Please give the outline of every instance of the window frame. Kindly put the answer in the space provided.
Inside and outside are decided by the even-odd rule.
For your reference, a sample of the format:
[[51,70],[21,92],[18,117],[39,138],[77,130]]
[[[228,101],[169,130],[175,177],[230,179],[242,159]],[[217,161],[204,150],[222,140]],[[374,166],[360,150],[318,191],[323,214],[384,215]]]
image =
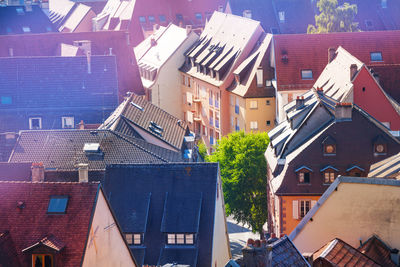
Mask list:
[[[387,153],[387,144],[383,143],[375,143],[374,146],[374,154],[379,155],[386,155]],[[381,146],[383,147],[383,151],[379,152],[381,151],[378,151],[378,147]]]
[[[70,197],[67,195],[51,195],[49,200],[47,209],[46,214],[66,214],[68,208]],[[64,207],[63,211],[50,211],[49,212],[51,201],[55,199],[66,199],[65,208]]]
[[[74,129],[75,123],[74,125],[75,121],[74,120],[74,116],[62,116],[62,128],[65,129]],[[66,119],[72,119],[72,123],[71,127],[66,127],[66,125],[64,121]]]
[[[41,130],[42,128],[42,117],[29,117],[29,129],[32,130]],[[33,124],[33,120],[37,120],[39,121],[39,125],[36,129],[36,126],[34,129]]]
[[[168,245],[179,246],[183,246],[187,245],[191,246],[195,245],[196,241],[196,237],[195,233],[167,233],[166,238],[166,244]],[[180,239],[178,244],[178,235]]]
[[258,130],[258,121],[250,121],[250,130],[254,130],[254,131]]
[[250,109],[256,110],[257,108],[258,110],[258,101],[256,100],[250,100]]
[[5,105],[12,105],[12,96],[1,96],[0,100],[0,104]]
[[[308,199],[307,200],[303,199],[300,199],[299,202],[299,218],[302,219],[306,216],[306,215],[311,209],[312,201]],[[302,209],[302,205],[304,202],[304,209],[303,211]],[[307,209],[306,204],[309,204],[308,210],[305,209]],[[304,213],[302,217],[302,212],[303,212],[304,210]]]
[[[314,78],[313,79],[313,74],[312,69],[302,69],[301,72],[301,79],[304,80],[313,80]],[[311,74],[312,75],[307,75],[307,74]]]
[[54,265],[54,256],[53,254],[45,253],[34,253],[36,254],[32,254],[32,266],[35,266],[35,261],[36,257],[41,256],[43,256],[42,267],[45,267],[45,258],[46,256],[50,256],[51,260],[51,267],[55,266]]
[[[370,52],[370,61],[373,62],[383,62],[383,58],[382,53],[381,51],[373,51],[375,52]],[[377,56],[379,55],[379,56],[377,59],[376,56]]]

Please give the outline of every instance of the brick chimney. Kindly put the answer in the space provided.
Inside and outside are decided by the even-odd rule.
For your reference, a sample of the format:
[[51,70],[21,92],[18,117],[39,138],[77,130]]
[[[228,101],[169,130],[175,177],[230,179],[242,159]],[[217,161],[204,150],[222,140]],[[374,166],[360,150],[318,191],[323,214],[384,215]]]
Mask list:
[[351,64],[350,69],[350,81],[352,81],[354,77],[357,72],[357,65],[355,64]]
[[353,107],[352,103],[344,102],[340,102],[335,104],[335,115],[336,121],[351,121],[352,119],[352,107]]
[[192,25],[186,25],[186,34],[189,35],[192,31]]
[[336,55],[336,51],[335,48],[331,47],[328,49],[328,63],[332,62]]
[[88,182],[88,164],[82,163],[81,163],[79,165],[78,163],[79,180],[79,182]]
[[304,107],[305,99],[304,101],[304,96],[297,96],[296,101],[296,109],[300,109]]
[[44,180],[44,166],[42,162],[38,162],[40,163],[32,163],[31,169],[32,181],[33,182],[43,182]]

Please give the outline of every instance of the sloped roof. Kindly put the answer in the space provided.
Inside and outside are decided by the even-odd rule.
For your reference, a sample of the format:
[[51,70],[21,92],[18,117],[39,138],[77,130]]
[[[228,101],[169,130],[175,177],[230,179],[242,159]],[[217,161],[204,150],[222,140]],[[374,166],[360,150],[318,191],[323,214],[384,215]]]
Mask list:
[[226,75],[237,63],[237,59],[248,46],[251,38],[257,34],[261,34],[262,30],[259,22],[249,19],[229,14],[214,12],[212,17],[206,25],[204,30],[200,36],[200,39],[186,52],[186,56],[193,59],[195,63],[203,67],[216,71],[224,70],[224,73],[220,73],[220,80],[213,78],[208,74],[204,74],[198,71],[196,66],[190,66],[186,63],[181,69],[182,71],[217,86],[221,85],[228,75]]
[[32,163],[30,162],[12,163],[4,162],[0,162],[0,181],[7,181],[11,180],[16,181],[30,181],[31,179],[31,169]]
[[112,0],[107,2],[103,9],[97,16],[95,19],[101,20],[105,20],[101,30],[127,30],[130,22],[132,21],[133,13],[136,2],[135,0],[129,1]]
[[361,247],[357,249],[359,250],[359,251],[375,261],[376,262],[383,266],[392,267],[396,266],[396,265],[391,259],[391,253],[392,249],[387,246],[384,242],[375,235],[373,235],[373,236],[363,243]]
[[61,28],[60,27],[60,31],[66,30],[70,32],[74,32],[81,22],[85,17],[91,10],[91,7],[83,4],[79,3],[76,7],[71,13],[63,24]]
[[[336,49],[339,45],[341,46],[369,67],[399,63],[400,61],[400,53],[396,45],[400,40],[400,31],[381,31],[379,32],[364,32],[342,33],[316,34],[290,34],[274,35],[273,40],[274,40],[277,84],[278,90],[307,90],[312,87],[316,77],[320,75],[328,62],[328,50],[331,46]],[[313,76],[313,80],[302,80],[301,75],[301,70],[312,70]],[[370,52],[382,52],[382,62],[371,61]],[[283,55],[287,55],[287,62],[281,59]],[[388,43],[386,40],[392,40]]]
[[254,81],[258,67],[262,67],[263,61],[266,61],[267,51],[270,46],[272,38],[272,34],[263,34],[260,38],[256,46],[246,60],[245,60],[232,72],[236,75],[238,75],[242,78],[239,84],[234,80],[228,90],[237,95],[244,97],[271,97],[275,95],[274,88],[270,87],[266,87],[264,83],[261,87],[254,86]]
[[[151,163],[173,162],[182,160],[180,154],[148,143],[143,140],[137,138],[125,136],[109,130],[38,130],[36,131],[23,131],[21,132],[14,150],[10,158],[9,162],[43,162],[46,169],[53,170],[77,170],[77,164],[81,163],[85,163],[89,164],[89,170],[105,170],[107,164],[128,163]],[[85,144],[99,144],[99,151],[91,153],[83,151]]]
[[134,48],[134,52],[137,59],[139,59],[143,57],[149,49],[151,49],[152,44],[151,43],[152,38],[151,37],[156,40],[162,35],[167,28],[168,27],[160,26],[158,30],[154,31],[148,38],[146,38],[141,42]]
[[16,248],[9,231],[2,231],[4,232],[0,232],[0,264],[4,266],[9,266],[18,267],[22,266],[18,259],[18,254],[16,250]]
[[309,264],[297,249],[288,236],[285,236],[279,239],[267,247],[273,248],[272,249],[269,256],[272,260],[272,266],[294,266],[298,267],[305,266],[310,266]]
[[376,267],[381,266],[368,257],[340,239],[336,238],[328,243],[320,249],[313,254],[313,261],[316,262],[322,261],[323,262],[328,262],[332,266],[367,266],[372,266]]
[[0,6],[0,35],[30,34],[44,33],[53,32],[58,32],[52,24],[50,20],[38,5],[32,5],[32,11],[27,11],[25,6]]
[[[130,97],[126,98],[114,112],[98,129],[110,129],[127,134],[137,132],[131,127],[136,126],[153,136],[171,146],[179,150],[183,149],[184,137],[189,133],[189,129],[187,123],[176,118],[162,109],[156,106],[140,97],[136,96],[132,94]],[[122,123],[124,127],[120,127]]]
[[[131,246],[133,252],[140,250],[140,254],[144,256],[144,264],[153,265],[170,263],[185,264],[192,266],[207,266],[212,265],[212,252],[215,203],[217,197],[218,167],[216,163],[179,164],[175,163],[172,164],[150,164],[128,165],[113,165],[107,167],[104,187],[113,208],[116,212],[117,219],[128,216],[122,208],[125,204],[127,197],[137,194],[151,194],[146,231],[144,235],[144,244],[145,250]],[[194,245],[176,246],[170,247],[166,245],[166,237],[161,227],[166,211],[173,207],[166,207],[166,193],[173,197],[202,195],[198,229]],[[184,217],[193,213],[191,209],[192,203],[188,203],[183,209],[175,208],[181,212],[179,216]],[[136,209],[143,204],[136,202],[130,202],[132,209]],[[173,201],[169,204],[181,205]],[[121,229],[126,232],[123,224]],[[174,230],[180,232],[179,228]]]
[[[2,211],[0,214],[0,232],[9,231],[22,266],[29,266],[31,263],[31,258],[22,253],[24,249],[42,240],[50,235],[52,235],[68,247],[59,254],[62,258],[63,266],[79,266],[81,262],[85,248],[91,220],[92,212],[95,204],[96,196],[101,186],[97,183],[42,183],[20,182],[0,182],[0,193],[3,198],[0,205]],[[50,197],[55,195],[64,195],[68,196],[68,205],[65,214],[53,216],[47,214]],[[17,203],[23,201],[24,208],[17,208]]]
[[370,171],[368,175],[368,177],[377,177],[396,178],[400,178],[400,153],[399,153],[395,155],[371,165]]
[[[272,0],[276,18],[279,25],[279,32],[283,34],[287,34],[306,33],[308,25],[315,23],[314,12],[312,5],[313,2],[306,0],[295,0],[297,1],[289,0]],[[279,16],[279,12],[284,12],[284,21],[280,21]]]
[[57,0],[55,1],[49,1],[49,18],[51,21],[57,28],[61,26],[72,12],[76,6],[76,3],[72,1],[68,0]]

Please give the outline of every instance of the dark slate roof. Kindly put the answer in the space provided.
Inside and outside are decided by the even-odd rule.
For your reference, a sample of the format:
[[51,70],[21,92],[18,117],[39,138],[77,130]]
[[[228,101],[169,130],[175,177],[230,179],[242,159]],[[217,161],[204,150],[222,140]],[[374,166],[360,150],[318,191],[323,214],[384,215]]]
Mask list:
[[[162,109],[145,100],[141,97],[136,96],[132,94],[132,95],[125,99],[109,118],[98,128],[101,129],[111,129],[129,136],[137,136],[141,134],[133,128],[137,127],[142,130],[180,151],[182,150],[184,142],[184,137],[189,134],[189,129],[187,123],[173,116]],[[156,125],[158,125],[163,130],[158,130]]]
[[110,110],[114,109],[118,104],[118,87],[116,62],[115,56],[91,56],[91,70],[88,74],[88,61],[85,55],[75,57],[16,57],[0,58],[0,92],[1,96],[7,96],[12,98],[11,104],[0,104],[0,110],[33,109],[44,111],[53,109],[70,111],[78,108],[83,110],[87,109]]
[[[181,160],[181,154],[150,144],[143,140],[131,137],[127,137],[115,132],[108,130],[41,130],[39,131],[21,131],[14,150],[10,158],[9,162],[43,162],[46,169],[63,171],[70,170],[77,170],[77,164],[82,163],[89,163],[89,171],[98,170],[105,170],[107,164],[132,163],[151,163],[174,162]],[[101,146],[99,152],[94,153],[86,152],[83,150],[86,143],[97,143]]]
[[391,253],[392,249],[385,244],[380,238],[375,235],[373,235],[373,236],[363,243],[361,247],[357,249],[359,250],[359,251],[375,261],[376,262],[383,266],[391,267],[395,267],[396,265],[391,259]]
[[271,252],[269,252],[267,247],[267,253],[271,253],[273,256],[269,256],[272,260],[272,266],[294,266],[298,267],[303,266],[310,266],[308,263],[297,249],[288,236],[284,236],[270,245],[268,246],[272,248]]
[[16,250],[15,245],[12,239],[11,235],[9,231],[4,231],[6,232],[0,232],[0,265],[3,266],[7,266],[20,267],[21,265],[18,259],[18,254]]
[[393,178],[400,177],[400,153],[398,153],[398,154],[378,162],[372,165],[371,166],[370,171],[368,175],[368,177],[387,177],[387,178],[391,177]]
[[30,181],[31,179],[31,168],[32,164],[31,162],[25,163],[27,162],[16,163],[0,162],[0,181],[11,181],[9,180],[18,181]]
[[[215,204],[217,196],[218,170],[218,165],[214,163],[180,164],[176,163],[164,164],[112,165],[107,167],[104,186],[106,194],[116,214],[117,219],[122,221],[122,232],[130,230],[123,219],[131,209],[142,212],[137,216],[146,217],[145,213],[138,202],[129,202],[132,207],[128,209],[126,204],[133,195],[139,194],[150,195],[150,205],[144,238],[144,244],[140,247],[131,246],[133,254],[144,253],[144,264],[155,265],[175,262],[179,264],[189,264],[193,266],[211,266]],[[188,201],[198,201],[201,195],[201,205],[199,222],[195,245],[191,246],[185,245],[166,246],[166,237],[162,227],[163,218],[167,212],[179,212],[180,217],[197,217],[191,209],[195,206],[199,207],[200,203],[185,203],[174,211],[175,201],[167,202],[167,196],[174,196],[177,201],[181,196]],[[190,224],[197,220],[189,220]],[[180,229],[172,229],[179,232]],[[145,246],[145,252],[142,251]]]
[[[180,193],[177,195],[169,194],[167,191],[165,199],[164,212],[162,221],[161,226],[161,232],[168,233],[197,233],[199,228],[200,215],[202,199],[202,193],[192,193],[188,194]],[[185,217],[180,215],[185,214]]]
[[[52,32],[57,32],[56,28],[52,24],[50,20],[38,5],[32,5],[32,10],[28,12],[25,6],[0,6],[0,35],[21,34],[43,33]],[[24,32],[23,27],[25,27],[27,32]]]
[[[80,266],[87,241],[93,210],[100,187],[99,183],[47,183],[15,182],[0,182],[0,194],[2,197],[0,204],[0,234],[9,231],[17,253],[21,266],[31,266],[31,258],[26,256],[22,251],[42,240],[49,246],[54,246],[47,242],[44,238],[54,235],[56,239],[64,243],[68,249],[62,249],[59,255],[63,266]],[[54,195],[68,195],[68,204],[65,214],[56,215],[57,218],[47,215],[47,211],[50,197]],[[23,209],[17,207],[17,202],[23,202]]]
[[376,267],[381,266],[370,258],[340,239],[336,238],[328,243],[313,254],[313,259],[314,263],[327,263],[330,265],[322,265],[325,266],[361,266],[359,267],[368,266],[372,266]]

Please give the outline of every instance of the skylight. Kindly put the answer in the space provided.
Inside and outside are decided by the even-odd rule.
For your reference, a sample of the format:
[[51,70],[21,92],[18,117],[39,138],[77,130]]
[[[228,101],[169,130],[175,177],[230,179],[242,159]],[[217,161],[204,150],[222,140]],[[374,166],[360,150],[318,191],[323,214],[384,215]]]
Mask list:
[[66,209],[68,202],[68,196],[51,196],[48,207],[47,213],[66,213]]
[[383,61],[382,57],[382,53],[380,52],[372,52],[371,51],[370,56],[371,61]]
[[100,147],[100,144],[98,143],[85,143],[83,148],[84,152],[94,153],[99,151]]

